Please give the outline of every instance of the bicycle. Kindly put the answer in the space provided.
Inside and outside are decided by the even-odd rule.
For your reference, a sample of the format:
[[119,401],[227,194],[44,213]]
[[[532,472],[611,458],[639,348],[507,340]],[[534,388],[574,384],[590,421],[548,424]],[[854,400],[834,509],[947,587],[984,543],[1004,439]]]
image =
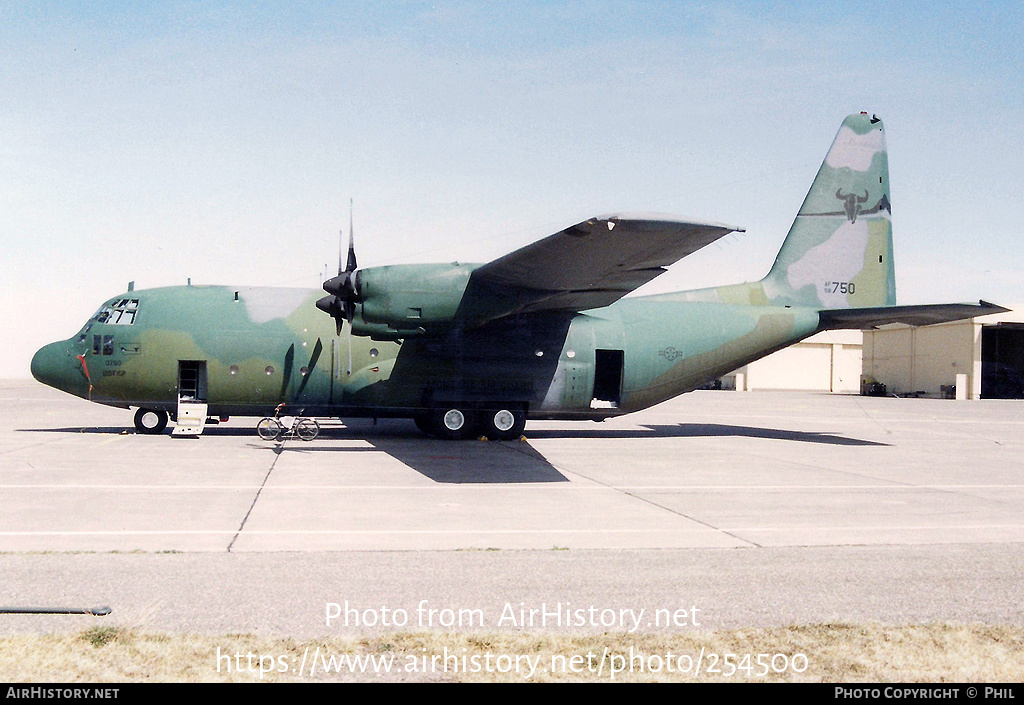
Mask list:
[[262,439],[269,441],[283,440],[289,437],[297,437],[304,441],[311,441],[318,436],[320,429],[316,420],[310,417],[280,416],[286,404],[282,403],[277,406],[273,417],[268,416],[261,419],[257,424],[257,432]]

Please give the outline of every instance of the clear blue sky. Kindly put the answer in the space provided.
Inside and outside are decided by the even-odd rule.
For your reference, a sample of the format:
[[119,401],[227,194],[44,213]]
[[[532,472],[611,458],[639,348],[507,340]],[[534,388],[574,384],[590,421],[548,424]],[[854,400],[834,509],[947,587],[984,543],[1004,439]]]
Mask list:
[[988,300],[1024,304],[1022,208],[1024,13],[1020,3],[838,3],[535,2],[162,3],[7,2],[0,6],[0,238],[3,244],[3,325],[18,342],[0,350],[0,377],[27,377],[30,354],[43,343],[71,336],[101,303],[135,281],[138,289],[192,282],[318,287],[325,268],[336,267],[338,229],[347,226],[348,200],[354,198],[360,265],[425,261],[487,261],[580,219],[615,211],[657,211],[734,224],[748,229],[675,266],[655,288],[687,288],[761,278],[766,271],[844,115],[865,109],[887,121],[900,303]]

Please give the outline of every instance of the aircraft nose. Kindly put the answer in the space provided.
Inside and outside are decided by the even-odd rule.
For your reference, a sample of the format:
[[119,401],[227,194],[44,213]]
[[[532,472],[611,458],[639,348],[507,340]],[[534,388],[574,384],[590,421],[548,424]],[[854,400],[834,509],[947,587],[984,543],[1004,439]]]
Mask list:
[[31,365],[31,372],[34,378],[44,384],[78,396],[84,396],[87,390],[87,381],[82,371],[81,363],[67,342],[63,341],[49,344],[39,349],[32,358]]

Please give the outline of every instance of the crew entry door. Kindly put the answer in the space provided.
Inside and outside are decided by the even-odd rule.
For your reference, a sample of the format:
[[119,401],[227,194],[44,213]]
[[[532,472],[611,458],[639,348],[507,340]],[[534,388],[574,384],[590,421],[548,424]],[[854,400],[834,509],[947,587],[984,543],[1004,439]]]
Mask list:
[[178,360],[178,395],[176,423],[171,435],[184,436],[197,436],[201,434],[204,428],[208,410],[207,397],[207,381],[206,360]]

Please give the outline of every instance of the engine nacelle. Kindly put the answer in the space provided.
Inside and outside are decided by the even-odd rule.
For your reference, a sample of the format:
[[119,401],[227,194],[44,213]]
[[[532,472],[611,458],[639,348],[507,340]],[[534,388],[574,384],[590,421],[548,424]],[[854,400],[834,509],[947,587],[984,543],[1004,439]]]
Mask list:
[[454,263],[433,265],[397,265],[360,269],[357,276],[360,317],[365,325],[365,333],[360,333],[360,327],[354,320],[353,333],[380,336],[383,326],[393,331],[424,332],[435,326],[442,326],[452,321],[458,310],[472,273],[477,266]]

